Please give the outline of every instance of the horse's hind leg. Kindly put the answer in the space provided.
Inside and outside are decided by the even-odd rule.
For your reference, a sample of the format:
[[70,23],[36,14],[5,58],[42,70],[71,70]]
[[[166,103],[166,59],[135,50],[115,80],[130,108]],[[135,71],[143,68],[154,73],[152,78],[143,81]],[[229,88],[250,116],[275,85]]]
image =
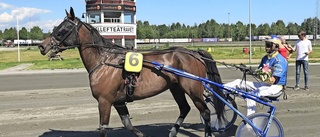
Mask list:
[[129,130],[133,132],[137,137],[144,137],[144,134],[132,125],[131,121],[130,120],[129,112],[125,103],[120,103],[122,104],[117,103],[115,104],[114,105],[114,106],[118,113],[124,126]]
[[185,118],[189,112],[191,108],[188,103],[186,99],[185,94],[181,88],[180,89],[178,85],[177,86],[173,86],[170,90],[173,96],[179,107],[180,113],[180,114],[175,124],[170,131],[169,137],[175,137],[177,134],[179,129]]

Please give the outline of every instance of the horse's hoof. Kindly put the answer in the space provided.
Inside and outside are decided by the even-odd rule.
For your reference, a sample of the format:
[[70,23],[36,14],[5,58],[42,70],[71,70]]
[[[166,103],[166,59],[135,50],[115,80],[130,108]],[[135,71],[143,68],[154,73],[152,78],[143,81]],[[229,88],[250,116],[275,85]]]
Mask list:
[[99,131],[100,135],[100,137],[107,137],[107,129],[103,127],[99,127],[97,130]]
[[100,137],[107,137],[107,135],[106,130],[100,130]]
[[169,137],[176,137],[178,133],[176,132],[178,131],[172,130],[171,130],[169,134]]

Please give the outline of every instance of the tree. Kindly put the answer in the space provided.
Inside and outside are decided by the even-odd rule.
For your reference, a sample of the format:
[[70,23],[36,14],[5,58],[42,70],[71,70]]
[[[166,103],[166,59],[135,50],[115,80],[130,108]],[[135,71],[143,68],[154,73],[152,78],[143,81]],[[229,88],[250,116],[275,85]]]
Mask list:
[[181,29],[181,24],[179,23],[172,23],[170,26],[171,31],[178,30],[176,29]]
[[146,37],[146,36],[143,30],[143,25],[142,21],[138,20],[140,21],[137,21],[137,29],[136,36],[137,34],[137,39],[145,39]]
[[35,26],[32,28],[31,27],[30,33],[30,37],[31,39],[40,40],[44,39],[42,30],[39,28],[41,27]]
[[270,26],[266,23],[264,24],[260,24],[257,29],[258,35],[270,35]]
[[191,38],[199,38],[197,37],[198,35],[198,29],[197,24],[193,24],[195,25],[191,27]]
[[271,26],[271,34],[279,35],[283,35],[287,33],[287,30],[283,21],[282,20],[278,20],[276,23],[272,23]]
[[238,21],[236,24],[236,27],[235,34],[234,34],[236,39],[234,40],[240,41],[245,40],[246,32],[246,28],[242,22]]
[[229,25],[224,23],[219,25],[221,26],[220,27],[222,31],[222,37],[224,38],[228,38],[229,36]]
[[0,31],[0,40],[4,39],[3,38],[3,33],[1,29]]
[[3,39],[6,40],[12,40],[17,39],[17,33],[16,28],[11,27],[10,29],[5,29],[4,33],[3,34]]
[[205,24],[201,23],[203,24],[199,24],[198,28],[198,32],[197,37],[200,38],[206,38],[207,36],[207,31],[205,27]]
[[151,33],[152,37],[150,38],[155,39],[159,38],[159,33],[157,29],[157,26],[156,25],[152,25],[151,27],[150,25]]
[[279,33],[280,35],[284,35],[287,34],[288,31],[286,27],[284,22],[282,21],[284,20],[279,20],[276,22],[277,28],[278,26]]
[[166,36],[164,35],[170,31],[169,28],[170,27],[168,27],[164,24],[157,26],[157,29],[159,33],[159,37],[162,38],[166,38],[163,36]]
[[19,38],[22,39],[28,39],[28,32],[26,28],[25,27],[21,27],[23,28],[19,31]]
[[309,19],[305,19],[304,22],[301,23],[301,29],[305,31],[307,35],[313,34],[314,31],[312,30],[314,29],[313,20],[312,18],[307,18]]
[[153,31],[151,27],[149,25],[148,27],[144,27],[143,29],[145,32],[147,40],[148,39],[153,39]]
[[296,34],[294,35],[298,34],[298,33],[300,29],[299,25],[297,23],[289,22],[287,26],[288,33],[286,34],[291,35],[293,35]]
[[[258,35],[258,34],[257,30],[256,25],[251,23],[251,35],[254,36]],[[247,32],[246,30],[246,36],[250,36],[250,25],[249,23],[246,27]]]

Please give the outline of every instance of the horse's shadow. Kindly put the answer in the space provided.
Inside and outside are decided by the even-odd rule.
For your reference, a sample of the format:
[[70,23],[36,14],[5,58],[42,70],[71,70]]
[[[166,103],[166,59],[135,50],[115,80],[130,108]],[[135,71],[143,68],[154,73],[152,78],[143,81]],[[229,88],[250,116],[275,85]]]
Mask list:
[[[162,137],[167,136],[169,135],[169,131],[173,125],[172,123],[156,123],[158,124],[146,125],[136,126],[139,130],[149,137]],[[99,131],[76,131],[60,130],[50,129],[50,131],[48,131],[39,136],[40,137],[98,137],[99,135]],[[203,124],[198,124],[184,123],[180,129],[179,132],[180,136],[179,134],[178,136],[199,137],[204,135],[204,128]],[[133,133],[126,129],[121,127],[122,128],[113,128],[108,130],[108,136],[117,137],[134,137]],[[212,132],[212,134],[216,137],[227,137],[234,136],[237,126],[234,125],[227,130],[228,131],[222,132]],[[203,135],[198,136],[200,135],[193,133],[196,132],[203,132]]]

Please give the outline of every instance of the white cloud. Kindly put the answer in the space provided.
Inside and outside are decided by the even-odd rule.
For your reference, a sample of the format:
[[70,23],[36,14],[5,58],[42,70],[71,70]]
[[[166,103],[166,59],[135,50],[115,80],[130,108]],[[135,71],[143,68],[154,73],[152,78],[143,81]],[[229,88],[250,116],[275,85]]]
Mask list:
[[3,23],[11,22],[13,20],[13,16],[7,13],[8,12],[3,12],[5,13],[0,14],[0,22]]
[[23,26],[27,27],[25,28],[35,27],[33,26],[38,26],[42,29],[44,33],[47,33],[48,31],[52,32],[52,30],[54,27],[55,26],[59,25],[63,20],[61,19],[57,19],[59,20],[51,20],[39,21],[35,21],[29,22]]
[[[3,10],[5,11],[1,13],[0,14],[0,26],[3,27],[10,27],[14,26],[15,23],[16,25],[16,20],[18,16],[18,20],[21,21],[21,26],[25,25],[27,24],[24,24],[31,20],[32,18],[33,22],[35,22],[39,21],[41,17],[39,17],[43,14],[46,14],[51,12],[50,10],[42,9],[27,7],[14,7],[14,6],[3,3],[0,2],[0,11]],[[44,25],[40,23],[36,25],[38,26],[42,26]],[[23,26],[25,27],[27,26]]]
[[12,11],[12,15],[14,16],[18,15],[19,16],[19,20],[21,20],[25,19],[29,17],[38,16],[38,15],[43,14],[49,13],[52,11],[47,10],[32,8],[22,7],[24,8],[20,8],[13,10]]
[[14,7],[10,5],[5,3],[0,2],[0,10],[11,8]]
[[10,22],[15,21],[16,17],[18,16],[19,21],[32,17],[41,15],[42,14],[50,13],[52,11],[47,10],[32,8],[28,8],[24,7],[22,8],[17,8],[13,10],[12,10],[10,14],[6,12],[0,14],[0,22],[5,23],[6,23]]

